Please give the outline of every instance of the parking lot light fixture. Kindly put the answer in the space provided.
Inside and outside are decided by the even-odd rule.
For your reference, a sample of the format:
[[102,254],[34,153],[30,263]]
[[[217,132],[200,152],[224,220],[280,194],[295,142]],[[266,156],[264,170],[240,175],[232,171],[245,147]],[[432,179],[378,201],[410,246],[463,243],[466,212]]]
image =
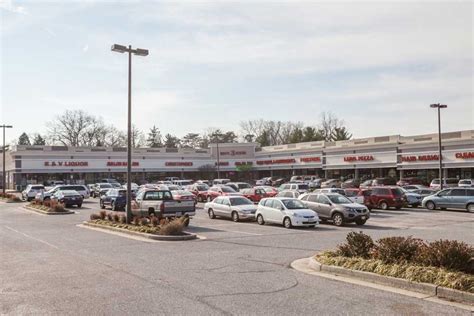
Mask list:
[[12,127],[14,126],[2,124],[4,125],[0,125],[0,126],[3,130],[3,141],[2,154],[3,158],[2,171],[2,191],[4,195],[6,191],[6,182],[5,159],[5,153],[6,149],[5,142],[5,129],[8,128],[14,128]]
[[148,56],[149,51],[145,49],[132,49],[131,44],[127,47],[123,45],[115,44],[111,46],[111,50],[115,52],[122,53],[128,52],[128,110],[127,133],[127,186],[126,217],[127,223],[130,223],[132,219],[131,204],[132,195],[131,192],[131,181],[132,153],[132,137],[131,108],[131,63],[132,59],[131,58],[132,54],[140,56]]
[[440,186],[440,190],[444,189],[443,188],[443,184],[442,165],[442,154],[441,135],[441,124],[440,113],[440,109],[445,108],[447,108],[447,105],[442,104],[438,103],[439,104],[432,104],[431,103],[430,108],[437,108],[438,120],[438,137],[439,157],[439,172]]
[[215,140],[216,144],[217,156],[217,178],[220,179],[220,161],[219,144],[219,137],[220,137],[224,136],[220,133],[214,133],[212,135]]

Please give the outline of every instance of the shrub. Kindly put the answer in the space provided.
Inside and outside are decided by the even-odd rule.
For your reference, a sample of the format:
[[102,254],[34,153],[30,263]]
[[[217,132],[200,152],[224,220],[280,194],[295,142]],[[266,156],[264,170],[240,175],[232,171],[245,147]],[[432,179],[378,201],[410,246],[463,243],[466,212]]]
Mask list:
[[64,205],[62,204],[57,203],[52,207],[49,209],[53,212],[64,212],[65,210]]
[[189,225],[190,220],[189,216],[184,216],[180,218],[185,228],[186,227]]
[[417,260],[420,264],[445,268],[450,270],[463,271],[469,273],[474,273],[474,247],[468,245],[468,244],[454,240],[439,240],[430,243],[420,251]]
[[107,212],[107,219],[112,222],[113,220],[113,215],[110,211],[108,214]]
[[142,217],[139,222],[141,226],[146,226],[148,223],[148,219],[146,217]]
[[159,225],[159,219],[155,216],[151,216],[150,218],[150,222],[153,227],[155,227]]
[[49,208],[50,206],[51,208],[51,201],[49,200],[44,200],[43,203],[44,206]]
[[408,237],[388,237],[379,239],[374,249],[373,257],[380,260],[385,263],[396,263],[409,262],[418,256],[420,251],[425,245],[423,241],[419,239],[415,239],[410,236]]
[[90,220],[96,220],[101,219],[100,215],[95,213],[92,213],[90,216]]
[[140,225],[140,218],[139,216],[135,216],[134,218],[133,216],[132,224],[138,226]]
[[107,214],[105,210],[104,212],[103,210],[99,212],[99,215],[102,221],[103,220],[105,219]]
[[8,199],[8,200],[12,202],[21,202],[21,199],[19,197],[15,196],[11,197]]
[[116,212],[113,216],[113,222],[119,223],[118,222],[120,221],[120,218],[118,214]]
[[372,251],[374,247],[374,243],[371,237],[365,234],[361,231],[362,232],[351,232],[347,234],[346,238],[347,244],[339,245],[338,248],[337,253],[342,256],[349,257],[356,257],[369,258]]
[[125,224],[126,222],[126,216],[124,215],[119,215],[119,221],[121,224]]
[[183,231],[184,227],[183,220],[181,219],[175,219],[161,226],[159,233],[161,235],[181,235]]

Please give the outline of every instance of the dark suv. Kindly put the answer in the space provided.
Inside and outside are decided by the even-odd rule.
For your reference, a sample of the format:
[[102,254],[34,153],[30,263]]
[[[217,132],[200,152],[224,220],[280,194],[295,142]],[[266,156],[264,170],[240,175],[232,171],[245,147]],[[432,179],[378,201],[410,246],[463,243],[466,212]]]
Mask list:
[[385,210],[391,207],[396,209],[400,209],[407,205],[407,199],[403,191],[399,187],[389,186],[384,186],[382,187],[372,187],[370,191],[370,195],[365,198],[365,204],[370,208],[379,208]]

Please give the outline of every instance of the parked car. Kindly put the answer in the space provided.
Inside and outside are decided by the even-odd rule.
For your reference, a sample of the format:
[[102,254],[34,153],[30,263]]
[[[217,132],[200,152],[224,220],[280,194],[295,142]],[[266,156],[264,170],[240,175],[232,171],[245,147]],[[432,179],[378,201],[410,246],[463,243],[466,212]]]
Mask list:
[[203,183],[196,183],[192,185],[187,187],[187,189],[195,195],[198,202],[202,202],[206,201],[207,197],[207,192],[209,188],[209,187],[207,184]]
[[119,183],[116,179],[110,178],[104,178],[106,179],[102,179],[101,178],[100,183]]
[[208,180],[198,180],[194,183],[201,184],[205,184],[209,186],[210,186],[210,181]]
[[404,178],[397,181],[396,185],[399,186],[415,185],[422,185],[424,184],[422,179],[415,177],[407,177],[409,178]]
[[190,185],[194,182],[191,180],[176,180],[172,183],[181,187],[183,187],[189,185]]
[[[139,188],[138,184],[132,182],[131,185],[131,191],[135,193],[139,190]],[[120,187],[126,190],[127,188],[127,182]],[[113,182],[112,185],[114,186]]]
[[204,206],[204,210],[208,213],[209,218],[213,219],[217,216],[231,218],[234,222],[238,222],[240,220],[250,219],[251,220],[255,219],[255,213],[257,208],[252,201],[242,196],[222,196],[215,198],[212,202],[207,202]]
[[[459,180],[456,178],[443,178],[443,188],[447,188],[459,186],[458,185]],[[430,188],[436,190],[440,190],[440,179],[438,178],[436,178],[432,180],[430,184]]]
[[266,193],[268,197],[273,197],[277,195],[279,191],[278,190],[277,188],[269,186],[257,186],[254,188],[259,188],[263,189]]
[[402,188],[409,191],[423,189],[429,189],[429,188],[423,185],[406,185],[402,186]]
[[309,181],[308,184],[310,190],[313,190],[321,188],[321,184],[327,179],[323,178],[316,178],[316,179]]
[[102,209],[106,208],[106,206],[110,206],[113,212],[114,211],[124,210],[126,206],[127,196],[127,190],[123,189],[109,189],[106,193],[100,196],[99,204]]
[[184,216],[190,217],[195,215],[195,205],[193,200],[185,201],[178,201],[174,199],[170,190],[148,189],[140,192],[132,203],[132,214],[136,216],[149,216],[153,214],[161,217],[172,218],[176,217],[177,218]]
[[372,181],[372,186],[396,186],[396,182],[397,182],[395,178],[387,177],[385,178],[377,178]]
[[249,184],[245,182],[229,182],[224,185],[226,185],[233,188],[237,193],[243,189],[251,188],[252,186]]
[[344,193],[343,195],[345,196],[354,203],[356,203],[364,205],[364,197],[361,193],[360,195],[360,189],[356,188],[346,188],[348,189],[344,189]]
[[294,198],[298,198],[298,197],[300,194],[300,192],[296,190],[285,190],[281,191],[275,196],[278,197]]
[[321,194],[310,193],[301,197],[302,202],[309,208],[317,213],[322,220],[332,220],[333,224],[337,226],[341,226],[345,223],[354,222],[358,225],[364,225],[370,217],[370,213],[367,207],[358,203],[354,203],[346,197],[337,193]]
[[345,195],[345,190],[340,188],[325,188],[321,189],[318,189],[312,192],[317,193],[337,193],[343,195]]
[[341,184],[341,188],[345,189],[348,188],[359,188],[360,184],[360,181],[357,179],[348,179]]
[[341,180],[337,179],[330,179],[321,183],[321,188],[340,188],[341,186]]
[[213,185],[221,184],[225,184],[229,182],[231,182],[231,180],[229,179],[214,179],[213,181]]
[[212,186],[207,192],[207,194],[206,198],[207,202],[213,201],[212,200],[217,197],[224,195],[224,196],[231,195],[237,195],[241,196],[241,193],[236,192],[235,190],[230,187],[224,186]]
[[249,188],[241,190],[242,195],[248,199],[255,203],[257,203],[263,198],[270,197],[270,195],[261,187],[255,187],[253,188]]
[[271,223],[282,224],[286,228],[290,228],[294,226],[314,227],[319,224],[319,219],[318,214],[305,206],[300,200],[292,198],[266,198],[261,200],[258,205],[256,213],[255,213],[258,224],[263,225],[266,223]]
[[109,183],[97,183],[95,187],[94,186],[94,190],[92,193],[92,197],[94,198],[99,197],[104,194],[110,189],[115,188]]
[[190,201],[190,200],[194,202],[194,204],[197,204],[197,198],[192,192],[185,190],[173,190],[172,192],[171,190],[174,199],[178,201]]
[[81,207],[83,202],[83,198],[81,194],[74,190],[58,190],[51,196],[51,200],[63,204],[67,207],[70,207],[76,204],[79,209]]
[[179,180],[179,178],[177,177],[165,177],[165,181],[168,181],[172,183],[175,181]]
[[271,177],[265,177],[256,181],[256,186],[269,186],[273,185]]
[[403,188],[400,188],[404,193],[407,199],[407,205],[415,208],[421,205],[423,198],[421,195],[412,191],[409,191]]
[[370,189],[373,185],[373,181],[375,181],[371,179],[363,181],[360,185],[359,188],[360,189]]
[[23,200],[30,201],[34,199],[38,193],[45,190],[45,188],[43,185],[31,184],[30,183],[22,192],[22,196]]
[[461,179],[460,181],[459,179],[458,186],[461,187],[474,187],[474,180],[472,179]]
[[422,206],[430,210],[441,209],[464,209],[470,212],[474,212],[474,188],[460,187],[455,188],[451,188],[442,190],[433,195],[424,198],[422,202]]
[[304,193],[309,190],[309,188],[308,184],[304,183],[285,183],[287,184],[282,184],[278,189],[278,191],[292,190],[296,190],[300,193]]
[[277,178],[274,180],[272,180],[272,185],[275,186],[279,186],[284,183],[287,182],[287,179],[283,178]]
[[394,186],[384,186],[382,187],[372,187],[370,197],[365,201],[369,206],[371,208],[378,208],[386,210],[392,207],[396,209],[400,209],[407,205],[407,200],[405,195],[402,189],[398,187]]
[[413,192],[419,194],[422,198],[422,199],[428,196],[435,194],[437,191],[429,189],[430,188],[427,188],[423,189],[409,190],[409,192]]
[[89,192],[86,186],[84,185],[59,185],[50,189],[50,190],[37,193],[35,198],[40,201],[43,201],[51,199],[51,198],[57,191],[61,191],[70,190],[75,191],[79,194],[81,195],[82,199],[87,198],[89,198]]

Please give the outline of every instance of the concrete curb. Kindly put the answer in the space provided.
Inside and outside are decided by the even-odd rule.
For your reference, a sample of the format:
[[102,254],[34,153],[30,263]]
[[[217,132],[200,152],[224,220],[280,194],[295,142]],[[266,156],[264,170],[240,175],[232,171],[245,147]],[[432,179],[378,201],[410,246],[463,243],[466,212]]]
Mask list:
[[74,211],[56,212],[48,212],[34,208],[26,206],[23,206],[23,208],[29,210],[29,211],[33,211],[44,215],[64,215],[75,214],[75,212]]
[[386,276],[380,275],[375,273],[355,270],[348,269],[343,267],[324,265],[317,261],[314,257],[310,257],[308,264],[309,268],[315,271],[351,277],[374,283],[417,292],[441,298],[474,305],[474,294],[431,284],[414,282],[408,280]]
[[185,235],[179,236],[175,236],[157,235],[139,232],[132,231],[121,228],[109,226],[101,225],[84,221],[83,225],[92,227],[97,228],[118,232],[134,236],[138,236],[150,239],[164,241],[181,241],[192,240],[197,239],[197,235],[190,233],[184,231]]

